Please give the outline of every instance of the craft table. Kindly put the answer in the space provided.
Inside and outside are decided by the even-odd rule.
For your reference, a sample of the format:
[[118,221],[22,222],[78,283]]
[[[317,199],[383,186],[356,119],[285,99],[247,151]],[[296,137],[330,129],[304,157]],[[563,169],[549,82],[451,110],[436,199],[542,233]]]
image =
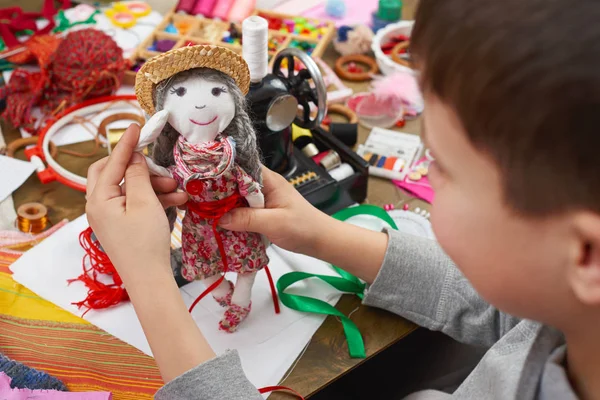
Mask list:
[[[21,287],[10,295],[16,298],[7,304],[0,300],[0,338],[14,326],[18,327],[17,331],[26,330],[34,331],[40,326],[57,328],[55,338],[50,334],[35,338],[35,343],[26,344],[27,340],[21,341],[16,335],[11,339],[0,339],[0,352],[32,366],[44,369],[70,383],[72,390],[112,390],[116,399],[151,398],[151,394],[162,385],[154,360],[75,316],[69,317],[48,303],[43,306],[57,314],[56,318],[40,309],[40,313],[29,312],[23,317],[13,310],[7,318],[4,307],[12,307],[20,301],[28,301],[17,297],[32,297],[32,293]],[[367,360],[349,358],[342,326],[335,318],[329,317],[315,334],[308,347],[288,377],[282,384],[293,388],[305,396],[311,396]],[[405,319],[379,309],[362,306],[356,297],[343,296],[336,307],[346,315],[359,307],[351,316],[363,335],[368,359],[385,350],[414,331],[417,327]],[[64,218],[72,220],[84,213],[85,203],[84,194],[57,183],[42,185],[34,173],[13,195],[15,206],[28,202],[40,202],[48,207],[50,220],[56,222]],[[370,177],[367,203],[382,206],[387,203],[396,204],[408,198],[388,180]],[[106,154],[103,150],[96,157],[80,158],[59,154],[56,161],[75,174],[85,175],[89,165]],[[59,346],[59,354],[52,353],[61,330],[73,332],[78,329],[82,330],[81,335]],[[73,367],[75,372],[70,374],[60,369],[58,365],[50,366],[44,362],[45,350],[52,356],[54,362],[62,362],[65,368]],[[404,0],[404,18],[412,18],[417,0]],[[63,147],[71,150],[86,152],[93,148],[92,141]],[[421,121],[409,121],[402,131],[419,134]],[[5,139],[9,142],[19,137],[19,133],[13,128],[3,125]],[[366,90],[368,84],[344,82],[357,92]],[[337,55],[330,47],[324,57],[325,61],[332,65]],[[359,127],[359,143],[364,143],[369,133],[367,129]],[[81,349],[77,344],[70,348],[68,343],[75,343],[88,340],[93,344]],[[110,354],[103,360],[101,351],[94,352],[94,342]],[[426,204],[419,201],[411,201],[411,207],[427,208]],[[275,393],[269,398],[276,399],[288,399],[288,395]],[[8,273],[0,259],[0,276]],[[136,377],[128,381],[128,367]],[[21,150],[15,157],[25,159]],[[37,335],[30,332],[29,341]],[[334,122],[339,117],[333,116]],[[146,384],[140,383],[145,378]]]

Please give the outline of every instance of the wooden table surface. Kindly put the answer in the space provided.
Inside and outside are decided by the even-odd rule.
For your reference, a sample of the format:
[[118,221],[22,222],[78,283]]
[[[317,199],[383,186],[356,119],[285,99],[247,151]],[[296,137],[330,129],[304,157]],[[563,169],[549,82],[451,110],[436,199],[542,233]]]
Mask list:
[[[365,361],[349,357],[345,338],[341,324],[333,317],[329,317],[315,334],[305,352],[287,378],[282,384],[293,388],[306,397],[317,392]],[[363,335],[368,359],[397,342],[417,328],[415,325],[400,317],[379,309],[362,306],[358,298],[345,295],[336,307],[346,315],[356,309],[351,318],[357,325]],[[56,222],[64,218],[72,220],[84,213],[85,203],[84,194],[56,182],[42,185],[34,173],[13,195],[15,207],[27,202],[40,202],[48,207],[50,220]],[[382,206],[389,203],[396,204],[409,199],[388,180],[370,177],[366,203]],[[85,176],[89,165],[107,154],[103,148],[96,156],[88,158],[79,158],[64,154],[59,154],[56,159],[58,163],[70,171],[79,175]],[[60,148],[86,152],[93,149],[93,141],[65,146]],[[404,0],[404,17],[408,19],[412,18],[417,0]],[[21,136],[16,130],[3,124],[4,135],[7,143]],[[402,130],[411,133],[420,134],[420,120],[408,122]],[[367,90],[369,84],[345,82],[357,92]],[[360,126],[359,131],[359,143],[363,143],[370,131]],[[331,64],[335,59],[336,53],[330,48],[323,58]],[[428,207],[425,203],[418,201],[411,201],[411,207]],[[269,397],[273,399],[286,399],[290,396],[276,393]],[[22,149],[16,154],[16,158],[25,159]]]

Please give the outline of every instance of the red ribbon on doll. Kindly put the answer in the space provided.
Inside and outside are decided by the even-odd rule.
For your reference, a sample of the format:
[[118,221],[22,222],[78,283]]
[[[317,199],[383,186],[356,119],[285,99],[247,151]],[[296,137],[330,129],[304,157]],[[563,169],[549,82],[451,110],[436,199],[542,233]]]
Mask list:
[[[198,202],[188,201],[187,206],[187,210],[204,219],[212,220],[212,229],[216,239],[223,264],[223,275],[213,284],[206,289],[192,304],[189,309],[190,314],[200,300],[221,284],[224,279],[224,274],[229,270],[228,265],[227,257],[221,236],[217,229],[220,219],[228,212],[235,208],[248,206],[246,200],[238,193],[235,194],[221,200],[210,202]],[[273,280],[267,265],[264,268],[268,278],[273,299],[275,312],[278,314],[280,313],[279,303]]]

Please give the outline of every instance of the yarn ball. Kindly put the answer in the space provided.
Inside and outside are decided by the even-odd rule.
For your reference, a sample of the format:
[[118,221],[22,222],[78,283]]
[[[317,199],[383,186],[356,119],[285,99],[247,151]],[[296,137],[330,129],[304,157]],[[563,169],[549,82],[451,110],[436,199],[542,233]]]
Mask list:
[[344,17],[346,13],[346,5],[344,0],[327,0],[325,8],[325,11],[327,15],[333,18],[338,18],[340,19]]
[[350,30],[345,28],[344,32],[346,34],[336,39],[333,44],[335,49],[343,56],[349,55],[364,54],[369,52],[374,35],[372,30],[368,27],[364,25],[359,25]]
[[[125,72],[130,67],[129,61],[124,59],[122,50],[111,37],[98,30],[90,28],[71,32],[64,38],[53,55],[47,72],[50,82],[50,90],[45,93],[46,99],[52,104],[57,104],[67,97],[69,103],[85,100],[86,98],[104,96],[113,94],[119,87]],[[55,96],[53,100],[50,96]]]

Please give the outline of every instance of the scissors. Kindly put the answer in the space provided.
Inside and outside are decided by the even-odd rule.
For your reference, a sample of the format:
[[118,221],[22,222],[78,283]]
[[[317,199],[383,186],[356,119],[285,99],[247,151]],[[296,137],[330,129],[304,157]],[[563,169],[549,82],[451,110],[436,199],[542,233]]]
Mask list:
[[150,14],[152,10],[148,4],[143,2],[118,2],[113,4],[112,8],[105,11],[105,15],[109,18],[114,25],[121,28],[126,29],[130,28],[136,25],[138,19],[146,16]]

